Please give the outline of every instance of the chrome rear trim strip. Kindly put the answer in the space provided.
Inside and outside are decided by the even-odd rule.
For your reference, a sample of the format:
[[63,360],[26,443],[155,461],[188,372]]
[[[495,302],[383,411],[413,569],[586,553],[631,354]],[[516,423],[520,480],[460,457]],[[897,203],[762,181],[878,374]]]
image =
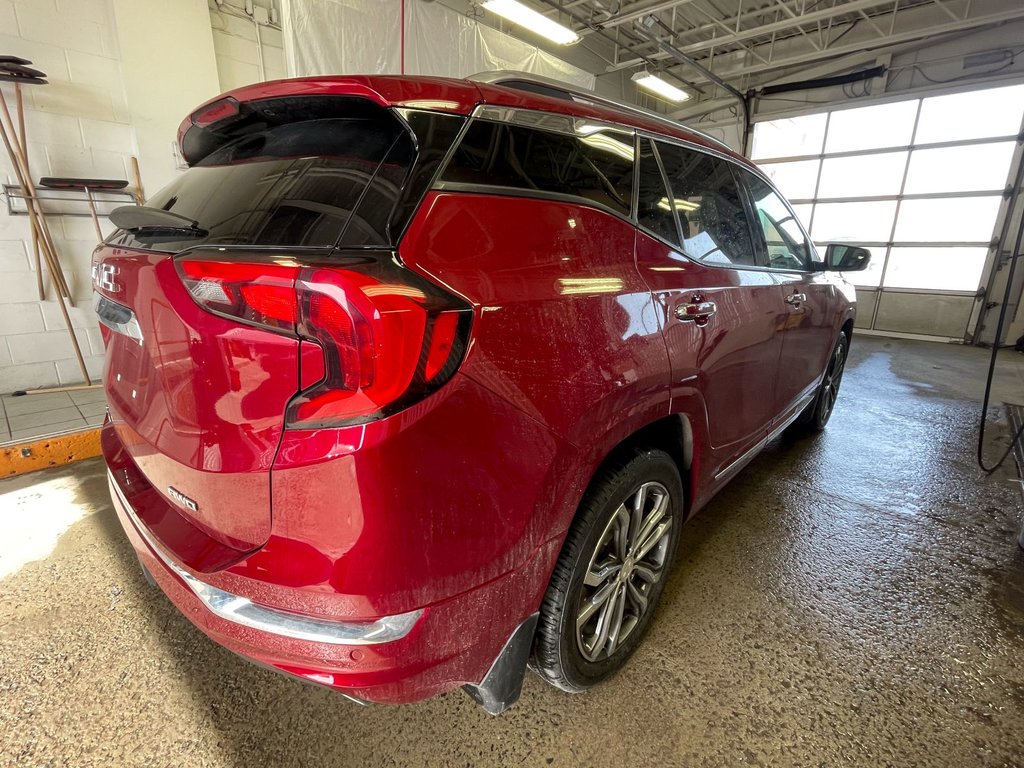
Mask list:
[[108,481],[136,530],[163,564],[182,580],[185,584],[212,613],[230,622],[272,634],[306,641],[346,645],[367,645],[391,642],[405,637],[423,615],[423,609],[381,618],[368,623],[347,623],[309,617],[255,604],[247,598],[230,593],[205,583],[176,564],[153,538],[126,499],[112,474],[108,471]]

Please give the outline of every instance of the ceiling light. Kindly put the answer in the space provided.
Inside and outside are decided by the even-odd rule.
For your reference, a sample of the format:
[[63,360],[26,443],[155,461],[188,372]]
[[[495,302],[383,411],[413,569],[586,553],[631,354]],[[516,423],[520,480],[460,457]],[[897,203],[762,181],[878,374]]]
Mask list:
[[691,98],[688,93],[657,76],[646,72],[637,72],[631,78],[637,85],[650,91],[659,96],[672,102],[681,102]]
[[552,20],[516,0],[485,0],[482,7],[556,43],[564,45],[577,42],[580,38],[575,32],[567,27]]
[[667,197],[662,197],[657,204],[658,208],[665,211],[670,211],[674,205],[676,211],[691,212],[695,211],[700,208],[700,204],[691,202],[686,200],[674,199],[671,204]]

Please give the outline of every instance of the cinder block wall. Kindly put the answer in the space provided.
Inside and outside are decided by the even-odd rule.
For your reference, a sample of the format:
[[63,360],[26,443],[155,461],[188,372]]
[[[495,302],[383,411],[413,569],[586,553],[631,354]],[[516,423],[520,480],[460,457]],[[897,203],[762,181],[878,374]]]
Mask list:
[[[260,71],[260,50],[257,46],[255,26],[251,19],[239,18],[238,14],[244,5],[244,0],[227,0],[220,8],[211,0],[210,17],[219,78],[222,90],[228,90],[262,80],[273,80],[287,77],[281,30],[261,25],[259,32],[262,51],[263,77]],[[265,8],[271,7],[269,0],[256,3]]]
[[[22,56],[47,73],[49,85],[24,87],[29,158],[32,176],[89,176],[130,179],[129,159],[134,152],[134,137],[124,91],[112,8],[107,0],[0,0],[0,53]],[[0,391],[82,381],[52,288],[47,284],[48,301],[39,302],[32,263],[29,223],[26,216],[9,216],[4,208],[0,209]],[[91,375],[99,375],[102,367],[101,341],[90,307],[90,256],[96,240],[93,224],[87,218],[51,217],[49,223],[67,280],[77,306],[69,311]],[[0,173],[5,183],[18,183],[5,152],[0,153]],[[3,87],[9,106],[13,110],[12,87]]]
[[[174,81],[175,64],[150,55],[149,61],[124,60],[118,34],[135,34],[134,30],[118,29],[117,3],[138,0],[0,0],[0,54],[23,56],[48,75],[49,85],[24,87],[30,167],[35,181],[44,176],[123,178],[132,182],[130,159],[134,154],[141,160],[145,190],[151,194],[174,173],[170,139],[187,111],[218,92],[261,79],[253,21],[231,17],[211,0],[176,0],[163,6],[179,20],[186,19],[189,33],[177,43],[192,69],[188,95],[178,95],[182,85]],[[79,383],[82,379],[52,288],[47,284],[47,301],[38,301],[28,217],[8,215],[0,202],[0,393],[27,388]],[[91,308],[91,254],[97,240],[90,219],[53,215],[47,218],[76,307],[69,309],[91,378],[98,379],[102,371],[102,344]],[[139,130],[153,134],[146,103],[131,103],[132,87],[126,87],[125,72],[150,79],[159,98],[178,99],[171,124],[160,127],[169,140],[139,142]],[[263,65],[266,80],[285,76],[280,32],[262,27]],[[18,183],[5,153],[0,148],[0,180],[10,185]],[[13,89],[5,84],[3,90],[13,112]],[[113,229],[107,220],[101,220],[104,235]],[[271,0],[258,0],[267,9]]]

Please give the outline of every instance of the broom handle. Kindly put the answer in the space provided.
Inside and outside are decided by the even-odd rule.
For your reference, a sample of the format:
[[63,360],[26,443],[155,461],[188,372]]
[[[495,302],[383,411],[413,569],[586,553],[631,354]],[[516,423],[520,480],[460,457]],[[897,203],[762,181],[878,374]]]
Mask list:
[[[21,187],[28,197],[27,207],[30,211],[30,217],[35,219],[35,228],[49,253],[52,262],[48,265],[57,287],[66,299],[71,300],[70,291],[61,269],[55,246],[43,213],[41,204],[35,192],[35,188],[27,169],[27,159],[21,146],[18,142],[15,133],[15,125],[2,92],[0,90],[0,107],[10,129],[10,139],[5,135],[4,142],[19,177]],[[31,210],[34,206],[35,213],[34,218]]]
[[104,240],[98,216],[97,208],[91,190],[86,186],[84,190],[87,197],[91,213],[91,217],[93,222],[97,237],[97,243],[101,244]]
[[[18,129],[20,144],[25,149],[26,171],[29,171],[23,96],[20,83],[15,83],[15,89],[16,107],[18,119]],[[32,237],[33,255],[39,301],[45,300],[45,292],[37,233],[34,227],[30,227]]]
[[[13,135],[15,126],[12,120],[2,91],[0,91],[0,106],[6,119],[6,123],[0,118],[0,136],[11,159],[22,187],[26,189],[26,181],[30,185],[32,180],[24,178],[24,159],[14,148],[20,148],[14,135],[14,145],[8,135],[7,123],[10,127]],[[64,298],[57,282],[57,274],[59,274],[59,264],[56,274],[54,270],[54,265],[50,265],[51,279],[55,284],[58,302],[84,381],[88,385],[91,381],[77,337],[74,331]],[[34,211],[30,208],[30,219],[34,219]],[[55,253],[47,254],[55,259]]]

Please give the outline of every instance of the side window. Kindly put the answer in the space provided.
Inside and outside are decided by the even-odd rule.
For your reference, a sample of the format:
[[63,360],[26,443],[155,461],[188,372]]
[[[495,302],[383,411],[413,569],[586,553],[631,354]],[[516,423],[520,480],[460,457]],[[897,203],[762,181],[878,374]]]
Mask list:
[[763,237],[768,259],[768,264],[771,268],[790,270],[806,270],[809,259],[815,255],[813,250],[809,245],[793,212],[785,202],[764,180],[746,171],[740,171],[750,193]]
[[634,159],[633,139],[628,134],[602,129],[573,135],[512,124],[474,120],[442,176],[442,181],[514,188],[574,195],[602,205],[624,215],[630,215]]
[[639,185],[637,221],[639,225],[678,247],[680,246],[679,233],[662,172],[650,140],[641,138],[637,168]]
[[750,227],[736,180],[728,163],[708,154],[656,141],[658,151],[672,192],[672,204],[677,212],[681,229],[683,251],[689,257],[707,264],[722,266],[755,266],[756,262]]

